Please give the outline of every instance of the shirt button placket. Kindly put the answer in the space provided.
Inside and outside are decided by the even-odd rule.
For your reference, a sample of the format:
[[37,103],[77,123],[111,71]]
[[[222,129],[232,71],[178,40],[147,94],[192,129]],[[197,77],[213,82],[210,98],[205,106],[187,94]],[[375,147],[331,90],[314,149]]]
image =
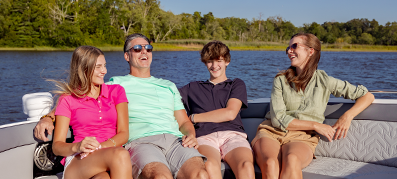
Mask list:
[[98,100],[99,112],[99,117],[100,115],[99,119],[102,120],[102,116],[101,109],[102,104],[100,100]]

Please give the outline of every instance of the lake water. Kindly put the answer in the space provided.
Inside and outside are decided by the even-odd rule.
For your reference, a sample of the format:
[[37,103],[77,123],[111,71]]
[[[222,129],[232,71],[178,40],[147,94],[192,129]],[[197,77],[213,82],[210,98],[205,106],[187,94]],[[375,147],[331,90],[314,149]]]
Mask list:
[[[54,85],[44,80],[47,79],[59,79],[66,78],[66,72],[68,69],[72,52],[0,52],[0,125],[15,122],[26,120],[27,116],[23,113],[22,104],[22,95],[29,93],[50,91],[54,89]],[[322,52],[322,56],[319,65],[319,69],[325,70],[328,75],[344,80],[356,85],[361,84],[365,86],[369,89],[397,89],[397,53],[391,52],[384,53],[358,52]],[[270,97],[273,78],[279,70],[283,70],[289,67],[290,63],[284,51],[231,51],[232,60],[227,70],[227,76],[232,79],[237,77],[245,81],[249,99]],[[187,52],[153,52],[153,60],[151,70],[151,74],[156,77],[171,80],[179,87],[196,80],[207,80],[209,76],[205,66],[199,59],[199,52],[195,51],[189,51]],[[105,78],[106,82],[111,76],[124,75],[129,74],[129,67],[123,56],[123,52],[105,52],[105,57],[107,61],[108,73]],[[397,98],[396,94],[375,94],[376,98]]]

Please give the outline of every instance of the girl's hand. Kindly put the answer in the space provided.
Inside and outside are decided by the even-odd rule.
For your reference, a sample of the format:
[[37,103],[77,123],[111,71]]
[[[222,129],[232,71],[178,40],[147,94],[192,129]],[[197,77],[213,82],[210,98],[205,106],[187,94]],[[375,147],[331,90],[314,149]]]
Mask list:
[[74,151],[77,153],[90,153],[95,151],[96,150],[100,149],[100,144],[96,139],[95,137],[86,137],[80,142],[76,143],[75,148],[74,146]]
[[314,127],[315,129],[314,130],[318,133],[324,136],[331,142],[332,142],[332,139],[335,133],[335,129],[329,125],[325,124],[323,124],[317,123],[319,124],[315,124]]

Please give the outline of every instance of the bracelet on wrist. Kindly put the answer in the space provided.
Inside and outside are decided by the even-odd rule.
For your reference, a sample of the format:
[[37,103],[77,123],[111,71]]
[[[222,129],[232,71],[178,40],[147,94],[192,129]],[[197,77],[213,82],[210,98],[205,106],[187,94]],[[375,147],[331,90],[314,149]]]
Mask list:
[[40,120],[46,117],[50,117],[53,123],[54,121],[55,123],[55,118],[50,115],[45,115],[41,117]]
[[116,147],[116,142],[111,138],[107,139],[113,142],[111,143],[115,144],[112,146]]

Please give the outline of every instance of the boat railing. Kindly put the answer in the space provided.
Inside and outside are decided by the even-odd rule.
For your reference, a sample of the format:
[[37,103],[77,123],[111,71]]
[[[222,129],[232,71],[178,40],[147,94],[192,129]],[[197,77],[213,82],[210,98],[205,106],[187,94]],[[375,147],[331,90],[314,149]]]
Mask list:
[[379,89],[377,90],[369,90],[369,92],[374,93],[397,93],[397,90],[383,89]]

